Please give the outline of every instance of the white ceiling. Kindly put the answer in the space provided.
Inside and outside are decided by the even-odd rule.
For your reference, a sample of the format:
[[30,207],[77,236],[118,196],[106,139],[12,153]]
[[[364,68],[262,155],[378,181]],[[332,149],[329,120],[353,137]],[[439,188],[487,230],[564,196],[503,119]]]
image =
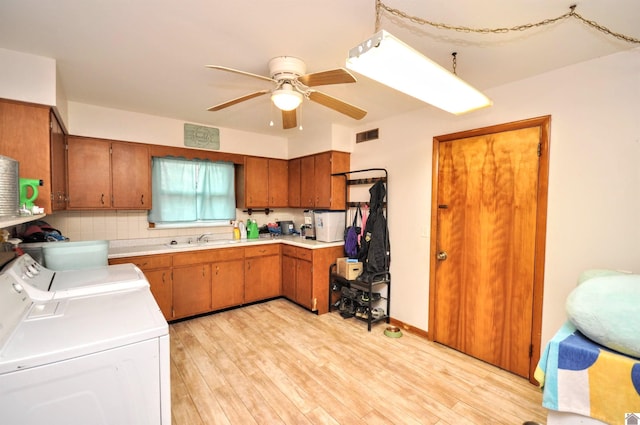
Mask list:
[[[280,136],[292,135],[297,129],[281,130],[279,114],[265,95],[217,112],[206,112],[207,107],[257,90],[271,88],[269,82],[241,75],[204,68],[206,64],[221,65],[268,76],[268,60],[276,56],[296,56],[306,61],[308,73],[345,66],[348,51],[375,32],[375,0],[180,0],[55,0],[3,0],[0,4],[0,47],[55,59],[68,100],[168,117],[186,121]],[[457,75],[483,90],[582,61],[639,46],[606,35],[573,18],[527,31],[488,35],[441,30],[417,24],[383,13],[380,26],[450,70],[451,52],[457,51]],[[481,28],[509,27],[553,18],[568,12],[570,4],[577,4],[577,13],[614,31],[640,39],[640,0],[584,0],[575,2],[552,0],[383,0],[386,5],[422,19],[451,25]],[[368,116],[358,122],[312,102],[304,102],[300,121],[307,130],[334,123],[362,126],[391,115],[426,106],[420,102],[356,74],[358,83],[318,87],[321,91],[368,110]],[[267,126],[271,118],[277,121],[275,127]]]

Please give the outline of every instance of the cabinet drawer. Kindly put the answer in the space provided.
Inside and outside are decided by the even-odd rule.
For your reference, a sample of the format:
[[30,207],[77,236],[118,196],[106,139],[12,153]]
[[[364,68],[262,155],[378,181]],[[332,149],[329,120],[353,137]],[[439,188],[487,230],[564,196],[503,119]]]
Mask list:
[[171,267],[172,263],[171,256],[167,255],[152,255],[148,256],[140,256],[121,258],[113,259],[109,260],[109,264],[116,264],[133,263],[142,270],[146,270]]
[[313,254],[311,249],[304,248],[291,246],[287,245],[282,245],[282,255],[288,256],[308,261],[312,261]]
[[299,259],[310,261],[312,260],[313,253],[311,249],[296,247],[296,257]]
[[292,257],[296,257],[296,247],[288,245],[283,245],[282,248],[282,255],[284,255]]
[[268,245],[263,245],[252,247],[245,247],[245,257],[251,257],[271,255],[280,255],[280,244],[266,244]]
[[219,248],[215,249],[199,250],[180,253],[173,255],[173,265],[176,266],[208,263],[216,261],[221,261],[242,258],[244,253],[242,248]]
[[208,251],[209,252],[208,261],[212,262],[216,262],[236,260],[240,260],[244,258],[244,249],[240,247],[236,248],[232,248],[216,249]]

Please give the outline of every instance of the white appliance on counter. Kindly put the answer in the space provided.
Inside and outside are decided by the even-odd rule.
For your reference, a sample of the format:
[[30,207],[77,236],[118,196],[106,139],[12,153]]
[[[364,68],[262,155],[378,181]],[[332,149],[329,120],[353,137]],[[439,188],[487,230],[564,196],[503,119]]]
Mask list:
[[327,242],[335,242],[344,240],[345,224],[345,211],[332,211],[314,210],[315,232],[316,241]]
[[48,288],[34,288],[31,283],[40,285],[47,280],[34,278],[52,275],[26,255],[9,263],[0,274],[0,424],[23,425],[47,424],[54,425],[119,424],[166,425],[171,423],[169,341],[168,326],[151,293],[147,281],[135,266],[125,267],[111,266],[79,271],[64,278],[66,272],[55,272]]

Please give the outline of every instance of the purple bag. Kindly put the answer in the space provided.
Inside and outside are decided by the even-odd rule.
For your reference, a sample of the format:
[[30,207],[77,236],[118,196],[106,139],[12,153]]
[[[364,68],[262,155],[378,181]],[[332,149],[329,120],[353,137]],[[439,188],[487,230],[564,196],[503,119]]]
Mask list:
[[345,241],[344,248],[346,256],[350,258],[357,258],[360,247],[360,241],[361,227],[357,226],[358,215],[362,221],[362,214],[359,206],[358,206],[355,213],[352,225],[348,227],[345,231]]

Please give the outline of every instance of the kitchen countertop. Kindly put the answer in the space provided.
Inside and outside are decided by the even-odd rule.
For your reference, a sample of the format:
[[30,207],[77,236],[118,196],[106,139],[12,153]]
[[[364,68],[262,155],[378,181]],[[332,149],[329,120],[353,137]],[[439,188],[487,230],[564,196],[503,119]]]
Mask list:
[[302,238],[294,235],[295,236],[280,236],[273,238],[210,241],[206,243],[180,243],[178,247],[168,247],[170,240],[164,241],[145,241],[141,240],[123,241],[118,240],[110,242],[108,258],[111,259],[136,256],[162,254],[168,254],[198,250],[253,246],[256,245],[280,243],[310,249],[319,249],[340,246],[344,245],[344,241],[330,242],[321,242]]

